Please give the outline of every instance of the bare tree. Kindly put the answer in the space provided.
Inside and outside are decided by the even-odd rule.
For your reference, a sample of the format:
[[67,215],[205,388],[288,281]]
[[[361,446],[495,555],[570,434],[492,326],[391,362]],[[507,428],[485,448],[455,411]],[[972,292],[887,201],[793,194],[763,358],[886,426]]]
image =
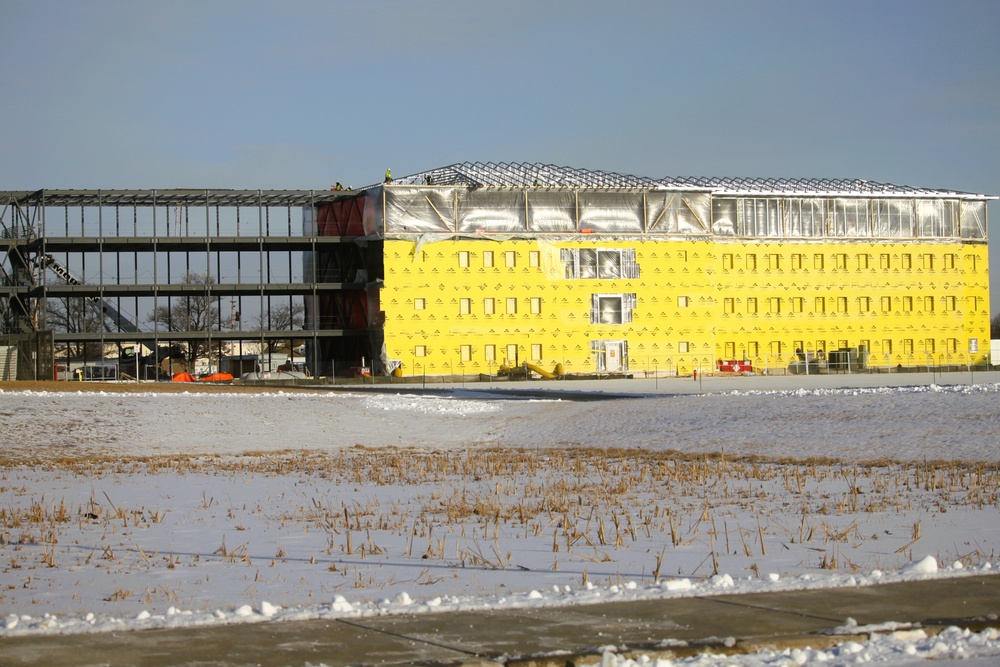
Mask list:
[[304,305],[299,302],[283,302],[268,307],[268,312],[263,313],[255,319],[259,329],[275,331],[289,331],[302,328],[304,321]]
[[[92,299],[77,297],[56,298],[50,297],[46,299],[46,321],[52,329],[59,332],[72,334],[100,332],[104,325],[104,314],[99,302]],[[67,344],[67,353],[69,357],[78,358],[86,357],[92,359],[101,358],[102,348],[100,341],[76,342]]]
[[[171,298],[167,305],[157,306],[152,313],[148,315],[148,320],[164,330],[178,332],[203,332],[219,330],[219,297],[208,294],[208,286],[215,283],[215,279],[206,274],[187,272],[182,279],[182,284],[194,286],[202,286],[206,289],[193,292],[191,295]],[[208,355],[210,351],[208,342],[203,340],[189,340],[188,345],[188,360],[193,363],[196,358]]]
[[1000,338],[1000,314],[994,316],[991,320],[990,327],[990,337],[995,340]]
[[[296,301],[284,301],[269,305],[265,312],[258,315],[254,318],[255,328],[264,331],[287,331],[291,332],[297,329],[301,330],[304,325],[304,304]],[[265,353],[283,347],[284,342],[268,341],[265,345]]]

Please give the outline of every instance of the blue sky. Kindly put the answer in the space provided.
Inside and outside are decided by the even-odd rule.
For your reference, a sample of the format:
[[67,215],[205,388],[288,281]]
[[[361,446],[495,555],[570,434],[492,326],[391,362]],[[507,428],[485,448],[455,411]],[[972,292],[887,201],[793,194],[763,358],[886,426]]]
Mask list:
[[[380,181],[387,166],[398,176],[462,161],[540,162],[657,177],[676,175],[862,178],[908,185],[1000,195],[1000,2],[907,0],[619,2],[471,1],[103,1],[0,0],[0,156],[0,189],[204,187],[326,189],[336,180],[356,187]],[[993,314],[1000,313],[1000,249],[991,252]],[[1000,243],[1000,205],[990,204],[991,238]]]

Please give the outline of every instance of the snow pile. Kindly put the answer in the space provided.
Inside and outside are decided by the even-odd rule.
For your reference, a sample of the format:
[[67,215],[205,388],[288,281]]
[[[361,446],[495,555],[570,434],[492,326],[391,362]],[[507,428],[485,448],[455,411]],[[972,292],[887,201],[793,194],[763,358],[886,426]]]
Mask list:
[[[0,622],[0,636],[21,636],[31,634],[58,634],[91,633],[283,621],[350,618],[357,619],[401,613],[408,614],[559,607],[608,602],[621,602],[732,594],[824,589],[848,586],[861,586],[926,579],[926,574],[909,572],[903,568],[895,573],[874,572],[867,575],[804,575],[775,582],[763,581],[749,577],[740,579],[725,574],[698,581],[673,578],[646,585],[633,581],[599,586],[589,583],[576,587],[570,585],[491,595],[448,595],[414,599],[406,590],[388,598],[350,600],[342,595],[334,595],[330,601],[314,605],[283,607],[264,600],[210,611],[199,611],[168,606],[162,613],[144,609],[130,616],[91,612],[77,616],[48,613],[37,615],[10,613]],[[904,625],[860,626],[850,623],[833,630],[831,634],[849,634],[872,633],[906,629]],[[991,564],[973,568],[941,569],[941,576],[968,576],[991,573]]]
[[640,657],[636,659],[621,656],[610,650],[604,652],[599,660],[579,663],[593,667],[786,667],[821,664],[831,667],[871,663],[914,664],[932,659],[934,665],[941,667],[954,664],[969,667],[992,665],[1000,652],[1000,631],[991,628],[977,633],[951,626],[936,635],[929,636],[924,630],[897,631],[873,636],[870,641],[862,643],[850,641],[828,649],[788,649],[780,651],[765,650],[759,653],[744,655],[720,655],[702,654],[696,657],[675,659]]

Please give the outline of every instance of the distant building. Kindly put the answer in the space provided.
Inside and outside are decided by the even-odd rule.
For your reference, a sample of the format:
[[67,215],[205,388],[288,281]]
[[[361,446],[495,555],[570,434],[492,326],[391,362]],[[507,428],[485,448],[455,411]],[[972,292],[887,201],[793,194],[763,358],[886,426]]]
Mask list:
[[[307,329],[336,325],[370,329],[367,356],[376,373],[435,374],[495,373],[501,365],[563,366],[566,373],[654,372],[680,374],[717,369],[719,361],[743,360],[756,369],[785,369],[799,360],[830,360],[830,370],[982,364],[989,351],[989,306],[987,259],[987,196],[852,180],[822,179],[681,178],[655,179],[541,165],[462,163],[409,176],[359,191],[353,198],[319,205],[306,226],[320,236],[364,237],[366,280],[378,282],[357,309],[321,296],[307,300]],[[343,339],[325,339],[321,357],[358,365],[359,349],[344,350]],[[315,268],[331,262],[334,255],[319,253],[306,259]]]

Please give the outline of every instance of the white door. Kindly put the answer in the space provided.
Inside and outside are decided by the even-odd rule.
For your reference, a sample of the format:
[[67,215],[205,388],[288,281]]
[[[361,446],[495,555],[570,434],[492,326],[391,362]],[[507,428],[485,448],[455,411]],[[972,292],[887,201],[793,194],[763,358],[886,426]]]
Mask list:
[[605,345],[605,372],[615,372],[621,370],[623,365],[623,361],[622,357],[623,351],[623,343],[620,341],[608,341]]

